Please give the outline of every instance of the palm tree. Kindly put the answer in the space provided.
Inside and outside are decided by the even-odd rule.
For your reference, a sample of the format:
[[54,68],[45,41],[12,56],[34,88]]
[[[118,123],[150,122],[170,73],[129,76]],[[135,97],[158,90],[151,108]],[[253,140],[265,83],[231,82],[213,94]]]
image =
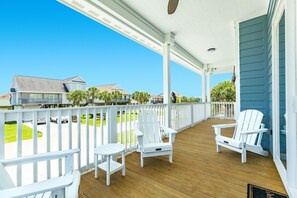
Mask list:
[[211,91],[211,97],[212,101],[217,102],[235,102],[236,99],[235,86],[231,81],[227,80],[216,85]]
[[104,91],[100,93],[98,98],[102,100],[104,100],[105,104],[105,105],[111,102],[112,100],[112,94],[107,91]]
[[95,99],[99,96],[98,95],[99,90],[95,87],[90,87],[86,92],[88,100],[89,99],[91,99],[91,103],[94,104]]
[[80,106],[80,103],[84,101],[87,97],[86,93],[84,91],[80,90],[77,90],[70,92],[67,94],[67,98],[68,100],[73,102],[73,106]]
[[112,94],[112,99],[115,100],[115,104],[117,105],[117,101],[121,99],[122,99],[122,95],[124,95],[122,93],[116,90],[117,91],[114,91],[110,94]]
[[182,96],[181,98],[181,102],[184,103],[188,102],[189,99],[185,96]]
[[132,96],[133,99],[138,101],[139,104],[143,104],[148,102],[150,97],[150,94],[146,92],[143,92],[137,91],[133,93]]

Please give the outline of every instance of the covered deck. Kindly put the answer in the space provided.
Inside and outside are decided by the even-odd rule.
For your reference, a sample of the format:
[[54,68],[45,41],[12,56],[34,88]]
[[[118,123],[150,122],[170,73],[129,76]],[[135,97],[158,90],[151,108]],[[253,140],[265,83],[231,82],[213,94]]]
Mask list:
[[[173,164],[169,164],[167,157],[145,158],[144,169],[139,166],[139,154],[135,152],[126,156],[126,175],[124,178],[119,171],[111,176],[111,185],[106,187],[105,172],[99,172],[99,179],[94,179],[94,170],[82,175],[79,193],[80,197],[246,197],[247,191],[247,184],[253,184],[286,194],[286,192],[271,156],[264,157],[254,154],[248,152],[247,159],[247,163],[242,164],[240,154],[223,148],[222,153],[216,153],[215,142],[214,140],[215,136],[212,124],[233,123],[233,120],[209,119],[201,123],[178,133],[174,146]],[[230,129],[224,129],[222,134],[232,136],[234,130]]]

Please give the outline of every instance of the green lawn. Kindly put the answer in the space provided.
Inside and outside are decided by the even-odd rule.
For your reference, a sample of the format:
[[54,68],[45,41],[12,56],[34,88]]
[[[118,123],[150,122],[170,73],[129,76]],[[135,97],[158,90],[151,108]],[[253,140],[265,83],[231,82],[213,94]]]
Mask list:
[[[4,133],[6,134],[4,135],[5,143],[17,142],[16,141],[17,137],[17,124],[13,123],[14,124],[5,124]],[[25,140],[32,139],[32,129],[29,127],[23,124],[22,127],[22,140]],[[39,132],[38,135],[38,137],[42,137],[43,135],[43,134]]]
[[[81,120],[81,124],[86,124],[86,120],[85,116],[82,116]],[[96,124],[97,128],[99,126],[101,126],[101,120],[99,119],[96,120]],[[90,118],[89,121],[90,126],[93,126],[94,125],[93,118]],[[123,112],[122,117],[122,121],[123,123],[126,119],[126,116]],[[133,112],[131,115],[131,121],[135,120],[135,116]],[[127,121],[130,121],[130,113],[127,112]],[[118,123],[120,123],[120,116],[118,113],[117,122]],[[104,120],[104,125],[106,125],[106,120]],[[136,119],[138,119],[138,117],[136,114]]]
[[[127,131],[127,146],[128,144],[129,146],[130,142],[131,141],[131,145],[133,145],[136,140],[135,137],[133,128],[131,131]],[[122,142],[120,140],[120,133],[117,134],[117,142],[119,142],[124,144],[125,142],[126,131],[125,133],[123,130],[122,135]],[[133,136],[130,141],[130,135],[131,135]]]

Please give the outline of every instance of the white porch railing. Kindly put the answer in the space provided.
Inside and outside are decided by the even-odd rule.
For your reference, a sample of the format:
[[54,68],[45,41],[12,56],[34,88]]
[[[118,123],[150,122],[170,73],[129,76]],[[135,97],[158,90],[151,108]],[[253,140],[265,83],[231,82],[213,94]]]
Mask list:
[[[113,142],[121,143],[126,146],[126,153],[136,149],[137,142],[134,133],[134,128],[137,123],[137,115],[140,110],[145,109],[153,110],[158,112],[160,122],[164,124],[164,109],[167,105],[134,105],[132,106],[109,106],[74,108],[17,110],[11,111],[0,111],[0,160],[25,156],[40,153],[70,149],[75,148],[80,148],[80,153],[74,158],[75,162],[74,166],[84,172],[94,167],[94,148],[100,145]],[[9,167],[8,170],[13,179],[18,186],[62,175],[64,171],[64,167],[62,167],[62,161],[53,160],[51,161],[14,167]],[[10,126],[5,124],[7,122],[16,122],[16,142],[5,144],[5,128]],[[33,136],[31,140],[22,140],[24,127],[31,128]],[[50,122],[52,116],[59,119],[66,117],[68,118],[68,123],[54,122]],[[39,119],[47,121],[45,125],[37,125]],[[38,132],[42,132],[43,137],[38,138]]]
[[180,103],[178,104],[171,104],[171,126],[174,130],[179,131],[191,127],[196,124],[210,117],[210,103]]
[[[157,112],[159,116],[159,120],[161,124],[165,124],[165,111],[166,105],[134,105],[112,106],[94,106],[79,108],[34,109],[6,111],[0,111],[0,160],[25,156],[40,153],[70,149],[75,148],[80,148],[80,153],[74,159],[75,164],[74,166],[84,172],[94,167],[94,148],[100,145],[108,143],[120,143],[124,144],[127,152],[131,152],[136,150],[137,140],[134,134],[134,129],[137,124],[139,110],[149,109]],[[64,173],[64,168],[61,161],[55,160],[50,161],[8,168],[9,173],[17,185],[22,185],[58,176]],[[178,131],[192,126],[210,117],[211,103],[192,103],[190,104],[175,104],[171,105],[171,127]],[[9,126],[4,123],[13,121],[16,121],[16,142],[5,144],[5,128]],[[25,124],[32,130],[33,138],[28,140],[22,140],[23,130]],[[60,123],[50,122],[50,117],[57,117],[59,121],[63,117],[68,117],[68,123]],[[37,125],[39,119],[45,119],[47,124],[41,125]],[[38,138],[38,132],[42,132],[43,137]]]
[[235,102],[211,102],[211,117],[213,118],[230,119],[234,119],[235,117],[235,109],[234,111]]

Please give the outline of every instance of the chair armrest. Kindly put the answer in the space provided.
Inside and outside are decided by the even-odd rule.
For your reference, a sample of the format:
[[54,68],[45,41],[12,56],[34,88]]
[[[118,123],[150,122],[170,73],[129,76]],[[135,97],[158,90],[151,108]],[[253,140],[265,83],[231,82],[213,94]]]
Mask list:
[[230,124],[224,124],[216,125],[212,125],[212,127],[217,128],[230,128],[238,126],[237,125],[237,123],[234,123]]
[[65,176],[64,176],[47,180],[36,183],[23,186],[19,187],[9,188],[11,189],[0,190],[0,196],[1,198],[10,197],[25,197],[34,195],[46,192],[53,191],[54,191],[65,188],[69,186],[73,183],[73,175],[67,175]]
[[175,136],[177,132],[174,130],[168,127],[162,126],[160,126],[160,129],[163,130],[165,130],[163,131],[169,135],[169,142],[172,143],[175,141]]
[[268,131],[268,129],[266,128],[262,128],[262,129],[247,131],[241,131],[241,134],[246,134],[246,135],[258,133],[263,133]]
[[143,136],[143,133],[136,127],[134,131],[134,134],[139,137],[139,136]]
[[163,130],[165,131],[163,132],[170,133],[175,133],[175,134],[178,132],[168,127],[162,126],[159,127]]
[[143,134],[137,127],[134,129],[134,133],[137,137],[138,141],[139,149],[142,149],[143,147]]
[[8,166],[25,164],[37,162],[41,161],[45,161],[50,160],[64,158],[68,156],[72,155],[76,153],[79,153],[80,150],[78,149],[71,149],[73,150],[68,150],[51,152],[39,154],[17,158],[13,159],[3,160],[1,162],[4,166]]
[[78,197],[78,193],[80,184],[80,180],[81,174],[78,170],[74,170],[72,173],[73,177],[73,181],[72,185],[66,188],[66,198],[76,198]]
[[230,128],[235,127],[238,125],[235,123],[231,123],[233,124],[226,124],[216,125],[212,125],[213,128],[214,126],[215,134],[217,135],[221,135],[221,129],[224,128]]

